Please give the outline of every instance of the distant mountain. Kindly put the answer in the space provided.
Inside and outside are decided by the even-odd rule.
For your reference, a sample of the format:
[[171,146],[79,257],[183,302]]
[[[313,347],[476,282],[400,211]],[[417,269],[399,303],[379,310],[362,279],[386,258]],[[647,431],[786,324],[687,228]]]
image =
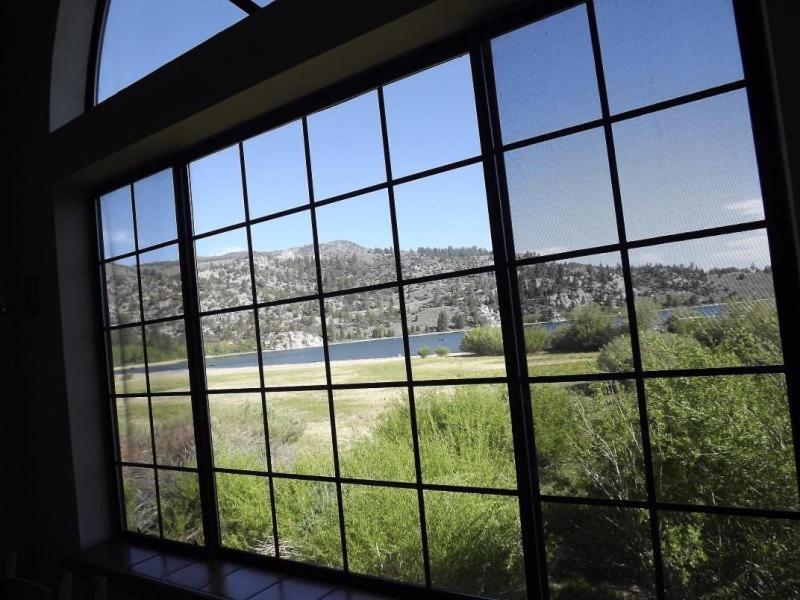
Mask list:
[[[624,307],[624,283],[620,267],[590,265],[567,261],[523,266],[518,269],[520,299],[526,321],[547,321],[564,318],[572,307],[590,302],[618,308]],[[752,267],[705,270],[692,266],[647,265],[631,269],[636,295],[653,297],[665,306],[690,306],[725,302],[735,298],[772,298],[771,270]],[[469,328],[482,323],[499,324],[495,278],[491,273],[405,286],[409,333]],[[395,336],[401,333],[397,289],[334,296],[325,300],[330,341]],[[324,289],[335,290],[395,281],[395,257],[391,249],[368,249],[343,239],[319,246]],[[253,255],[258,301],[263,302],[306,296],[316,293],[317,285],[313,247],[309,245],[272,252],[258,252]],[[198,258],[197,265],[202,310],[207,311],[252,303],[248,256],[242,251],[219,256]],[[275,349],[317,344],[321,334],[318,300],[279,305],[261,311],[261,330],[265,348]],[[492,264],[490,251],[478,248],[424,248],[400,252],[403,277],[418,277]],[[162,262],[141,265],[145,317],[150,319],[179,313],[182,302],[178,263]],[[112,323],[138,321],[138,294],[134,267],[108,264],[109,304]],[[254,336],[252,312],[243,312],[203,320],[207,339],[220,342],[234,338],[248,339]]]

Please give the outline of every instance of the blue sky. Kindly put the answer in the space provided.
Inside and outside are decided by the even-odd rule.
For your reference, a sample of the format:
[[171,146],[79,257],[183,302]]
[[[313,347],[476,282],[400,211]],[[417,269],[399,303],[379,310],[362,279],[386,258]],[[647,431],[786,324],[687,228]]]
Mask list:
[[247,16],[245,12],[235,6],[227,0],[111,0],[108,11],[98,79],[98,102],[105,99]]
[[[745,92],[741,90],[613,125],[627,236],[635,239],[761,219],[763,212]],[[739,79],[742,75],[730,0],[597,0],[598,27],[612,114]],[[618,242],[605,141],[600,128],[513,151],[505,156],[517,252],[552,253]],[[503,139],[507,143],[599,118],[600,106],[585,7],[579,6],[497,38],[492,43]],[[469,58],[464,56],[384,86],[391,166],[395,178],[477,155],[480,150]],[[308,116],[314,199],[318,200],[386,181],[377,92],[372,91]],[[490,246],[485,190],[480,164],[395,187],[401,250],[423,246]],[[109,30],[103,70],[137,73],[149,68],[158,53],[166,55],[240,17],[225,1],[116,2],[111,5]],[[250,215],[254,218],[310,202],[301,124],[297,121],[243,142]],[[195,233],[200,233],[244,221],[245,210],[238,147],[228,148],[190,164]],[[387,192],[377,191],[317,209],[320,242],[347,239],[368,247],[392,247]],[[677,262],[714,265],[727,259],[732,266],[767,265],[763,235],[742,234],[735,240],[703,245],[687,243],[649,253]],[[174,213],[162,207],[172,199],[167,175],[136,184],[141,246],[166,240],[174,229]],[[273,250],[310,243],[310,218],[305,212],[252,229],[256,250]],[[132,250],[130,203],[121,191],[103,199],[103,218],[107,228],[106,253]],[[241,230],[197,242],[198,252],[205,255],[245,249],[245,233]],[[155,3],[161,11],[158,22],[149,29],[131,13],[121,34],[112,23],[127,11],[152,11]],[[190,4],[194,38],[169,23]]]

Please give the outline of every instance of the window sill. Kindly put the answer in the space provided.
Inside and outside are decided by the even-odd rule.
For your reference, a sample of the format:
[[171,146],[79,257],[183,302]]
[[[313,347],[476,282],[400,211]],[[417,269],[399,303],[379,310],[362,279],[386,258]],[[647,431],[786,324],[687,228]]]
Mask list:
[[126,541],[114,541],[97,545],[66,559],[65,564],[78,577],[105,576],[108,580],[109,589],[123,591],[149,598],[208,598],[238,600],[321,600],[388,600],[389,596],[382,596],[312,578],[295,576],[276,570],[249,566],[233,561],[199,557],[190,552],[164,551],[148,545]]

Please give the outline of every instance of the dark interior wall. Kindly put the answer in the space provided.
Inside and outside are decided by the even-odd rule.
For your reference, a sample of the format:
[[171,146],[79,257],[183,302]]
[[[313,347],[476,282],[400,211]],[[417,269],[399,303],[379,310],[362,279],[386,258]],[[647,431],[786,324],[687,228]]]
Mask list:
[[55,571],[63,555],[76,547],[75,491],[73,478],[65,383],[52,193],[46,174],[49,167],[41,161],[48,136],[48,106],[51,51],[58,2],[3,2],[0,23],[3,52],[3,176],[2,180],[3,266],[8,287],[8,313],[2,317],[2,417],[2,499],[6,522],[1,548],[19,550],[21,571],[48,579]]
[[800,68],[800,2],[790,2],[782,0],[768,0],[767,5],[768,33],[774,81],[779,102],[779,119],[787,170],[786,175],[790,196],[794,202],[796,215],[800,210],[800,80],[798,76]]

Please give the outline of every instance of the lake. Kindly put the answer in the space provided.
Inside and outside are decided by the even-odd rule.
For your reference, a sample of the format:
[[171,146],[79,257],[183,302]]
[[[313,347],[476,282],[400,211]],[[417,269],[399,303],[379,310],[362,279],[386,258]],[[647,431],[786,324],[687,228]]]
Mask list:
[[[363,359],[386,358],[403,356],[403,343],[400,337],[329,344],[330,361],[342,361]],[[261,352],[264,365],[284,365],[320,362],[324,360],[323,347],[314,347],[267,351]],[[416,355],[419,349],[426,346],[433,350],[441,346],[447,348],[451,353],[460,352],[460,344],[466,331],[450,331],[450,332],[409,335],[409,345],[411,354]],[[254,367],[258,366],[257,352],[232,355],[208,357],[206,367],[212,369]],[[150,365],[150,372],[164,372],[185,369],[187,365],[185,361]],[[702,316],[718,316],[722,310],[722,305],[707,305],[692,308],[693,311]],[[553,331],[570,323],[566,320],[532,324],[526,324],[526,328],[541,327]],[[663,321],[667,320],[674,309],[664,309],[659,312],[659,318]],[[140,372],[144,369],[129,369],[129,372]]]

